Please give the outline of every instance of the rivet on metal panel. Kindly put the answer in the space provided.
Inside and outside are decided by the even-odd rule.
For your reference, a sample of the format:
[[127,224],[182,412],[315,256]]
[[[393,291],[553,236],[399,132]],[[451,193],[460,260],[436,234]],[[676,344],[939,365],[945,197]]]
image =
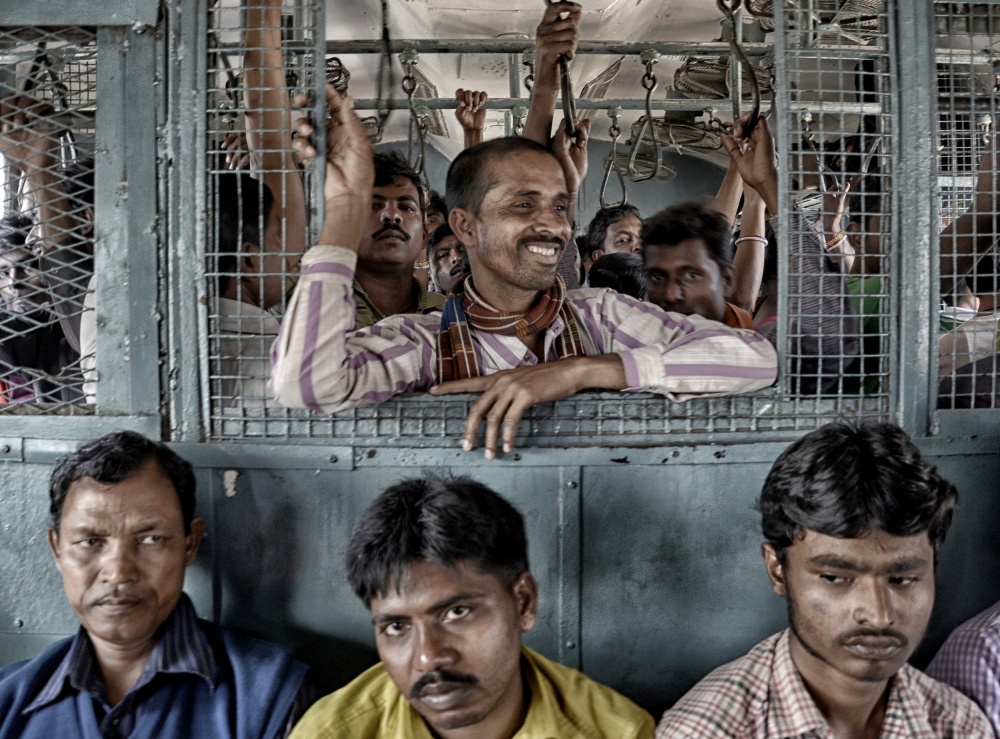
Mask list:
[[522,457],[520,453],[515,453],[511,455],[512,462],[513,461],[520,461]]
[[8,445],[2,445],[4,446],[0,446],[0,454],[9,454],[11,451],[11,447]]
[[714,453],[714,457],[717,459],[721,459],[725,458],[726,454],[726,450],[719,450],[715,452]]
[[578,485],[577,481],[572,480],[566,483],[568,488],[575,489]]
[[572,641],[567,641],[565,645],[567,649],[575,649],[576,647],[576,642]]
[[328,462],[331,464],[336,464],[338,461],[338,456],[335,454],[333,454],[328,457]]
[[23,620],[18,618],[14,620],[14,626],[17,628],[21,628],[25,625]]

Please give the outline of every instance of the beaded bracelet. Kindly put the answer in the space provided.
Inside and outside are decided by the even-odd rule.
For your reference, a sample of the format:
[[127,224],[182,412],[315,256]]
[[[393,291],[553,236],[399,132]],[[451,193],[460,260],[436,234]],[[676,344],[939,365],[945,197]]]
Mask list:
[[768,242],[767,243],[767,239],[761,236],[750,235],[746,236],[742,236],[735,239],[735,243],[738,245],[742,242],[750,241],[760,243],[766,246]]

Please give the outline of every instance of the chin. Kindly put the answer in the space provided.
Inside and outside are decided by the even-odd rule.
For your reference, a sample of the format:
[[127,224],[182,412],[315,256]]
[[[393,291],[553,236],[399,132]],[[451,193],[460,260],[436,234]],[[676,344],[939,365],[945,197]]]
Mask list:
[[425,719],[435,730],[442,731],[450,731],[474,725],[483,720],[486,716],[481,712],[472,708],[457,708],[439,715],[432,715],[422,714]]

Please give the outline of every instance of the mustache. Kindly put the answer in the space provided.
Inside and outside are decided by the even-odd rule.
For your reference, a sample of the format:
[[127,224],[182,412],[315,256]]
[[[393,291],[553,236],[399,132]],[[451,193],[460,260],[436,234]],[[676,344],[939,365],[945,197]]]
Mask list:
[[897,647],[904,647],[908,645],[908,638],[902,633],[889,629],[860,629],[841,635],[838,640],[842,643],[846,645],[872,638],[884,639],[894,642]]
[[111,600],[141,600],[141,596],[137,593],[130,589],[126,588],[115,587],[114,589],[95,598],[91,602],[91,606],[96,606],[101,605]]
[[530,234],[522,237],[518,240],[517,245],[520,247],[532,243],[551,243],[556,244],[563,250],[566,246],[566,240],[554,235],[545,236],[545,235]]
[[479,681],[474,676],[455,673],[445,670],[437,670],[426,674],[417,681],[412,687],[409,694],[410,701],[418,700],[424,689],[432,685],[443,683],[449,683],[459,685],[475,686]]
[[375,232],[372,238],[377,239],[389,232],[395,232],[402,239],[408,241],[410,240],[410,235],[397,225],[393,223],[389,223]]

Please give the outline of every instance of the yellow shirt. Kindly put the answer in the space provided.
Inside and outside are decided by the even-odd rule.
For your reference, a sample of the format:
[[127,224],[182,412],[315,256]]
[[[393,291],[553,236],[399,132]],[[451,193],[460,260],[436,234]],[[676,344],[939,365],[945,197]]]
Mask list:
[[[652,739],[654,725],[652,716],[617,692],[592,680],[579,672],[549,660],[522,646],[522,671],[531,694],[531,701],[524,723],[512,739]],[[394,684],[382,665],[378,664],[363,673],[351,683],[314,704],[292,731],[289,739],[319,739],[328,737],[342,739],[433,739],[424,721]]]

